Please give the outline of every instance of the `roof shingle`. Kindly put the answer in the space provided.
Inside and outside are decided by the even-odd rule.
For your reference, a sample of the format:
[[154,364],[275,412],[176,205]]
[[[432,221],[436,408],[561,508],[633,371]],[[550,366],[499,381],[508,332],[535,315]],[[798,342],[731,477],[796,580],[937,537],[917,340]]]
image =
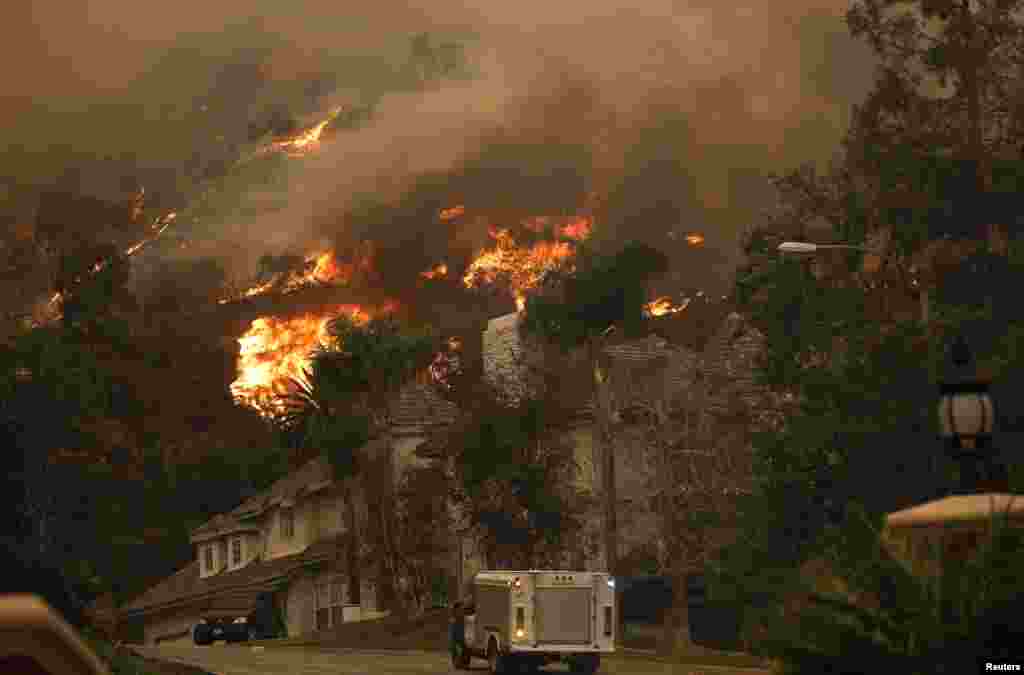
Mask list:
[[198,561],[194,561],[174,574],[161,581],[121,608],[126,613],[139,613],[172,604],[196,602],[202,604],[205,611],[237,611],[242,615],[252,608],[259,593],[273,589],[275,585],[300,568],[329,558],[337,548],[343,535],[336,535],[315,543],[300,553],[264,561],[255,561],[238,570],[226,571],[204,579],[200,578]]

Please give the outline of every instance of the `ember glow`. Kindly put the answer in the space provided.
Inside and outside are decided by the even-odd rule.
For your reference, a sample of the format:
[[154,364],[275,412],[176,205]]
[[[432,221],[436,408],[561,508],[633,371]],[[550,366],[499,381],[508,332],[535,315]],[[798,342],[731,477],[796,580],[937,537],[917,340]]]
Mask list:
[[[150,226],[151,233],[139,242],[125,249],[124,255],[130,257],[160,237],[163,233],[173,222],[176,217],[176,212],[169,212],[163,216],[155,220]],[[38,311],[34,313],[33,326],[40,326],[62,319],[61,303],[65,296],[63,292],[55,292],[48,302]],[[109,261],[105,259],[99,259],[89,268],[89,274],[96,274],[105,268]],[[140,188],[133,205],[133,217],[138,217],[141,213],[141,208],[137,203],[144,195],[144,188]],[[80,283],[82,278],[76,278],[75,282]]]
[[690,233],[685,238],[687,243],[693,246],[697,246],[704,243],[704,239],[703,235],[696,233]]
[[[477,288],[495,283],[500,280],[508,284],[519,311],[525,308],[526,298],[540,283],[545,273],[563,263],[572,259],[575,254],[575,242],[565,241],[540,241],[528,247],[519,246],[509,230],[491,227],[490,234],[495,246],[483,250],[471,263],[463,277],[463,284],[468,288]],[[580,218],[556,229],[561,235],[579,242],[590,235],[590,218]],[[546,221],[542,219],[532,219],[524,226],[535,231],[546,226]]]
[[650,317],[657,317],[680,312],[686,308],[691,300],[688,298],[678,305],[669,296],[663,296],[645,305],[644,310],[645,314]]
[[435,383],[447,389],[451,388],[451,378],[460,373],[460,355],[462,347],[461,339],[457,337],[451,337],[446,342],[446,347],[437,353],[428,368],[428,372]]
[[328,117],[312,127],[287,140],[276,142],[273,146],[292,155],[300,156],[318,147],[324,130],[340,113],[343,109],[339,107],[332,110]]
[[460,205],[440,210],[439,217],[440,221],[446,222],[462,216],[465,212],[465,207]]
[[433,279],[446,277],[448,273],[448,268],[447,264],[441,263],[428,270],[421,273],[420,276],[425,279]]
[[[309,286],[319,284],[348,285],[356,267],[355,263],[338,261],[333,250],[328,250],[308,256],[302,269],[279,275],[270,280],[247,289],[238,296],[222,298],[218,304],[226,304],[234,300],[262,295],[273,290],[278,290],[285,294]],[[360,267],[369,267],[372,263],[367,258],[360,261]]]
[[578,241],[582,241],[586,239],[590,236],[593,222],[591,217],[581,217],[560,228],[560,233],[562,237],[572,239]]
[[334,318],[344,315],[350,316],[358,325],[371,319],[367,309],[355,304],[344,304],[331,307],[322,312],[311,313],[289,318],[263,317],[253,321],[248,331],[239,338],[238,378],[231,385],[232,394],[239,403],[251,406],[266,415],[282,411],[277,396],[287,393],[290,380],[302,380],[304,371],[309,365],[309,356],[327,337],[327,325]]

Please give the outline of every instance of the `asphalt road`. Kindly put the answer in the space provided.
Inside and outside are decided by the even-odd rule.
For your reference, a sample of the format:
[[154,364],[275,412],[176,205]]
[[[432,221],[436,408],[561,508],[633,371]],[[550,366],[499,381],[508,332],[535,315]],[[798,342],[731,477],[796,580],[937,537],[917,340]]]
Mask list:
[[[462,672],[453,669],[446,654],[426,652],[398,651],[370,651],[303,647],[263,648],[240,645],[224,645],[196,646],[185,644],[167,644],[149,647],[133,646],[134,650],[150,658],[182,662],[202,668],[216,675],[427,675],[447,675]],[[684,665],[630,658],[626,659],[605,659],[598,673],[613,675],[760,675],[767,672],[759,669]],[[473,659],[472,672],[485,673],[487,669],[485,661]],[[541,672],[568,672],[564,665],[558,664],[546,667]]]

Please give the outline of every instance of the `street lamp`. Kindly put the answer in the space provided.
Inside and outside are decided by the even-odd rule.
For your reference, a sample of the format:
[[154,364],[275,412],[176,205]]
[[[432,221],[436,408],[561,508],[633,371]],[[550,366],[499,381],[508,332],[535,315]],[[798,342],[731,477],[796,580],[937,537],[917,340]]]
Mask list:
[[996,461],[991,446],[994,418],[993,402],[988,392],[989,383],[972,375],[968,370],[974,360],[966,340],[958,335],[951,344],[950,355],[954,368],[954,377],[940,383],[940,397],[938,412],[941,434],[953,458],[960,466],[959,492],[969,494],[988,487],[997,491],[1006,491],[1008,482],[1005,467]]
[[818,244],[806,242],[783,242],[778,247],[779,253],[800,254],[813,254],[822,249],[848,249],[864,251],[869,251],[870,249],[861,246],[842,244]]
[[[954,379],[940,383],[940,399],[938,410],[941,435],[947,444],[951,455],[960,466],[959,492],[971,494],[985,488],[1007,492],[1009,482],[1006,467],[995,458],[995,453],[990,449],[994,418],[993,404],[988,392],[988,383],[975,377],[968,370],[974,360],[964,336],[956,336],[951,346],[950,355],[954,368]],[[843,244],[817,244],[805,242],[784,242],[777,247],[780,253],[809,255],[815,253],[820,249],[839,248],[872,251],[866,247]],[[927,324],[927,296],[922,295],[922,321]]]

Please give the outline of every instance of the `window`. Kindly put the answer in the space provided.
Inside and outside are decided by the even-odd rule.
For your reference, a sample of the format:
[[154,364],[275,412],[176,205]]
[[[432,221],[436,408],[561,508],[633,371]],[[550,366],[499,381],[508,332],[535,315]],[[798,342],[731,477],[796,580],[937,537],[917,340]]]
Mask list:
[[315,618],[317,630],[321,631],[336,627],[343,623],[343,609],[348,600],[347,585],[341,576],[323,577],[316,585],[315,599],[316,603]]
[[214,567],[214,553],[213,544],[208,544],[203,547],[204,553],[204,566],[206,571],[209,572],[213,571]]
[[232,566],[237,566],[241,564],[242,560],[242,537],[235,537],[231,543],[231,560]]
[[281,532],[282,538],[290,538],[294,536],[294,511],[290,508],[282,509],[280,516]]

